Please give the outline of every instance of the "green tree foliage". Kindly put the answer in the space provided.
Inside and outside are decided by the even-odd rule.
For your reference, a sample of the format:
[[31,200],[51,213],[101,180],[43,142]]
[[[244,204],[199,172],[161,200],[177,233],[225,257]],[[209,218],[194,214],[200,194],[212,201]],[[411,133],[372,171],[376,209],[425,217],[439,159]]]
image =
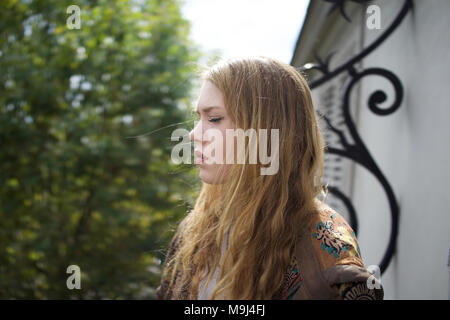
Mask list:
[[[5,0],[0,5],[0,298],[98,299],[155,298],[154,290],[160,281],[160,264],[177,223],[189,209],[195,184],[189,166],[180,167],[172,163],[170,133],[177,127],[168,125],[185,122],[188,118],[188,107],[193,85],[192,80],[200,54],[189,39],[189,23],[181,17],[179,1],[173,0],[117,1]],[[68,265],[79,265],[81,272],[81,290],[69,290],[66,285]],[[81,29],[69,29],[66,24],[68,5],[76,4],[81,10]]]

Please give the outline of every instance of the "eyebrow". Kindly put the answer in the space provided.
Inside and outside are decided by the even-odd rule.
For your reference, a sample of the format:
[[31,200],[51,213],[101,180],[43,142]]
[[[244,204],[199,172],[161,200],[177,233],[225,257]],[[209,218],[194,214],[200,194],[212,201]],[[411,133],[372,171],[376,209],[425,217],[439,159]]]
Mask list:
[[[217,106],[208,106],[203,108],[202,107],[202,111],[206,113],[207,113],[211,110],[215,108],[219,108],[219,109],[223,107]],[[199,113],[198,108],[199,110],[198,106],[195,111],[198,115]]]

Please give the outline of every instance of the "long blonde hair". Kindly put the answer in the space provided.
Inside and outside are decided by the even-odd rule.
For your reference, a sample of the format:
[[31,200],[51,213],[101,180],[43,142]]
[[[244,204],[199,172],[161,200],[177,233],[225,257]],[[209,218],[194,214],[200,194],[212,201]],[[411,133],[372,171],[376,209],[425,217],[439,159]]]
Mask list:
[[[292,66],[271,58],[261,56],[223,60],[208,69],[203,79],[211,82],[222,92],[226,110],[238,128],[246,129],[279,129],[279,172],[274,175],[259,175],[260,165],[234,165],[223,184],[214,185],[204,183],[193,209],[179,225],[177,233],[182,240],[174,257],[166,262],[163,275],[173,284],[178,273],[182,284],[179,288],[190,288],[190,299],[197,299],[199,282],[208,276],[207,284],[219,265],[221,245],[229,231],[228,243],[221,266],[221,273],[210,299],[274,299],[280,291],[284,273],[292,257],[294,245],[302,228],[307,225],[316,212],[317,196],[324,193],[323,202],[327,194],[326,189],[321,183],[325,145],[307,83],[300,73]],[[248,144],[245,151],[248,157]]]

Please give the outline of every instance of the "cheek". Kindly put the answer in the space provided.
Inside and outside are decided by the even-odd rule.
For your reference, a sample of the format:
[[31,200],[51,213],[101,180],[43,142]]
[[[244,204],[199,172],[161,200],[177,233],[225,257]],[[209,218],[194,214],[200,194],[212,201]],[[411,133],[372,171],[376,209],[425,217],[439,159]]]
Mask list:
[[226,155],[227,145],[226,133],[224,131],[223,136],[223,145],[222,147],[224,157]]
[[[236,152],[235,148],[236,148],[235,138],[231,137],[228,141],[227,139],[226,130],[235,130],[235,127],[231,121],[226,121],[228,122],[224,124],[224,127],[220,130],[222,131],[223,143],[222,149],[224,158],[224,163],[226,163],[227,149],[230,150],[228,149],[234,150],[234,155]],[[231,159],[232,162],[235,159]],[[227,147],[228,143],[230,145]]]

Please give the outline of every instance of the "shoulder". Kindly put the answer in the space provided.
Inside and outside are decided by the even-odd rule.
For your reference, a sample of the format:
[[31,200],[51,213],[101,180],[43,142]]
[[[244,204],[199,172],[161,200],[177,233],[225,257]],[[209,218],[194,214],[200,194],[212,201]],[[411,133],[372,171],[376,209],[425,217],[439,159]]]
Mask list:
[[324,270],[335,265],[343,265],[350,264],[364,267],[358,242],[355,233],[346,220],[337,212],[326,204],[321,204],[317,213],[312,220],[308,231],[310,240],[321,269]]
[[307,241],[301,243],[302,248],[298,254],[304,256],[299,259],[300,270],[305,274],[305,282],[310,281],[305,291],[309,291],[312,297],[330,297],[343,299],[363,297],[373,297],[377,299],[383,299],[383,289],[378,281],[366,268],[363,262],[359,245],[355,233],[347,221],[335,210],[324,203],[318,202],[317,209],[308,226],[304,231],[303,239]]

